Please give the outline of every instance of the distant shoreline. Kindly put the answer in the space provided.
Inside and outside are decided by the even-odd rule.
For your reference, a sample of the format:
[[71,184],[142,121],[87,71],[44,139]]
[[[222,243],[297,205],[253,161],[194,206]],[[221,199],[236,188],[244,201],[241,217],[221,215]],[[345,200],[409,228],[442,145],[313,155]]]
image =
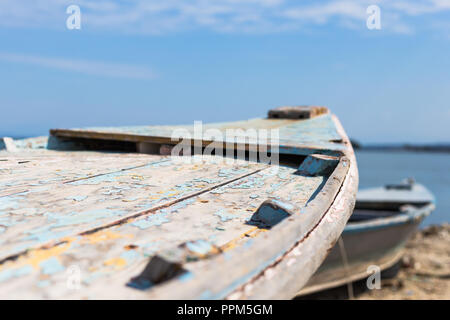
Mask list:
[[394,152],[398,151],[421,152],[446,153],[450,153],[450,144],[411,144],[407,143],[401,144],[371,144],[365,145],[358,142],[354,140],[351,140],[353,148],[356,150],[371,151],[390,151]]
[[450,153],[450,146],[445,147],[423,146],[402,146],[398,147],[384,146],[367,146],[365,147],[355,148],[355,150],[372,151],[390,151],[394,152],[399,151],[420,152],[446,153]]

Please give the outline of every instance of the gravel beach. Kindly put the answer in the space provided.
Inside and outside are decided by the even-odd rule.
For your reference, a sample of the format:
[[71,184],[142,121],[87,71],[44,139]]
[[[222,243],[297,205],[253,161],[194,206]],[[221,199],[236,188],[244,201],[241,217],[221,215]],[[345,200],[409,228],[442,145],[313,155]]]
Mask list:
[[[362,280],[352,284],[354,299],[361,300],[422,300],[433,299],[446,300],[450,299],[450,224],[446,223],[441,225],[432,225],[416,232],[407,243],[405,253],[400,263],[390,270],[382,274],[381,289],[368,290],[366,284],[366,280]],[[303,297],[300,299],[349,299],[349,291],[347,286],[345,286]],[[395,276],[395,268],[397,268],[398,272]]]

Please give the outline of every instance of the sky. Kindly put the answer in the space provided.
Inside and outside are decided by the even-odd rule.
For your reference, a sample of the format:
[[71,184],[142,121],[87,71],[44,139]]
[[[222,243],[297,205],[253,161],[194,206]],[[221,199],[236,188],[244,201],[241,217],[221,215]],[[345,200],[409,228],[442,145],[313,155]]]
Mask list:
[[[102,0],[93,1],[81,0],[0,0],[0,136],[26,136],[47,135],[50,128],[135,125],[190,124],[197,120],[207,122],[234,121],[265,116],[270,108],[286,105],[326,105],[338,116],[349,136],[363,143],[450,143],[450,0],[358,0],[297,1],[289,0],[137,0],[124,1]],[[80,29],[68,29],[67,20],[72,14],[65,12],[70,4],[80,7]],[[367,7],[377,5],[380,9],[380,29],[369,29]]]

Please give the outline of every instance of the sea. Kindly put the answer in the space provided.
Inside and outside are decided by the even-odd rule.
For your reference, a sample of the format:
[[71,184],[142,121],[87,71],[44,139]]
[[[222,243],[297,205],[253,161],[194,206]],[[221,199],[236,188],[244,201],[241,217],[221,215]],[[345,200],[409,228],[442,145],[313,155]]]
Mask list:
[[373,187],[378,187],[388,184],[401,182],[404,178],[414,178],[416,182],[420,183],[430,190],[434,195],[436,199],[436,209],[421,223],[421,228],[429,225],[447,223],[450,221],[450,153],[420,152],[402,151],[356,150],[356,154],[359,171],[359,189]]

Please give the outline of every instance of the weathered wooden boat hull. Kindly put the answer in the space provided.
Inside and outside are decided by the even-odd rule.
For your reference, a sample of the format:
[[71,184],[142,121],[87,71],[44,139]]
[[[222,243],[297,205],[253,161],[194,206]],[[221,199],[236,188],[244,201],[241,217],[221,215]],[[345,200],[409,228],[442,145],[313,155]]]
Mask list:
[[[16,142],[15,147],[19,150],[0,151],[2,170],[10,174],[0,178],[0,219],[5,227],[0,230],[0,241],[3,245],[0,254],[0,297],[44,299],[66,298],[155,299],[220,299],[291,298],[304,285],[319,266],[340,235],[353,210],[358,182],[358,173],[354,154],[346,134],[335,116],[323,112],[323,108],[318,110],[318,117],[311,120],[264,119],[209,126],[221,130],[232,128],[277,128],[281,132],[279,145],[270,142],[261,145],[290,164],[268,164],[241,158],[227,164],[223,157],[213,154],[197,162],[176,162],[184,157],[171,157],[164,151],[179,143],[170,138],[171,127],[120,128],[53,130],[50,139],[29,139]],[[189,140],[200,143],[200,150],[213,142],[219,149],[252,150],[251,143],[225,145],[225,140],[196,139]],[[73,289],[72,272],[77,271],[79,283]],[[117,148],[122,153],[96,152],[106,148]],[[295,114],[296,119],[303,117],[303,109]]]
[[[392,267],[401,259],[406,242],[412,233],[416,231],[423,219],[431,213],[434,208],[434,203],[423,204],[408,207],[406,212],[393,215],[391,211],[374,211],[366,209],[355,209],[354,215],[363,215],[372,214],[387,217],[381,218],[369,218],[365,221],[354,222],[350,220],[341,236],[343,241],[343,248],[336,244],[321,266],[298,295],[305,295],[340,286],[352,282],[366,278],[374,272],[368,267],[377,266],[382,271]],[[376,206],[375,201],[370,203],[369,207],[376,208],[384,207],[389,208],[399,207],[389,202],[380,201]],[[405,201],[399,201],[400,205],[405,205]],[[360,203],[360,207],[365,205]]]

